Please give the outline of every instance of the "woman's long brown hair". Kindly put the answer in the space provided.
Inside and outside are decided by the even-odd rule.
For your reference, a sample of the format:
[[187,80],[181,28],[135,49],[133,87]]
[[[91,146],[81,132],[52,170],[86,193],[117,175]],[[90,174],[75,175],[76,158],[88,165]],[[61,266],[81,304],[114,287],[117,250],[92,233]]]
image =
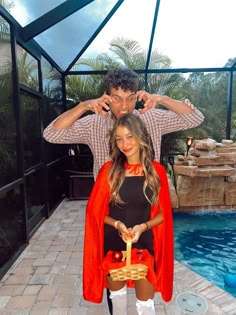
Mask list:
[[[126,156],[118,149],[116,141],[116,131],[118,127],[126,127],[139,144],[140,148],[139,154],[140,162],[142,166],[145,178],[143,189],[144,194],[148,201],[153,205],[157,203],[160,186],[160,181],[155,169],[153,165],[154,157],[154,151],[151,138],[147,131],[146,127],[144,123],[137,115],[133,114],[128,114],[119,118],[115,123],[112,130],[110,135],[109,144],[110,156],[113,161],[113,163],[109,172],[108,177],[111,193],[111,201],[115,204],[123,203],[119,194],[119,190],[122,185],[124,181],[125,175],[125,170],[124,165],[127,160]],[[152,197],[150,201],[145,192],[147,185],[152,191]]]

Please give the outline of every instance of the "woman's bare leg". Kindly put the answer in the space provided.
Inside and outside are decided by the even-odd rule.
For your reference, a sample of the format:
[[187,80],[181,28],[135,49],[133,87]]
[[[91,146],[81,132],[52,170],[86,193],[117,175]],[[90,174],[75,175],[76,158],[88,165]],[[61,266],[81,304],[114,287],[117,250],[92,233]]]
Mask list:
[[136,306],[138,314],[139,315],[155,315],[154,301],[153,300],[155,292],[154,286],[147,280],[146,279],[142,279],[142,280],[135,281],[135,288],[137,301],[136,302]]
[[112,281],[111,277],[108,276],[106,279],[107,279],[107,282],[110,293],[110,298],[112,302],[113,310],[113,315],[127,315],[127,293],[126,282],[124,281]]
[[111,277],[109,276],[107,276],[106,279],[108,286],[108,287],[110,290],[115,291],[119,290],[125,286],[126,282],[127,281],[113,281]]
[[146,279],[140,279],[142,280],[135,281],[135,288],[137,300],[138,299],[142,301],[145,301],[149,299],[153,299],[155,292],[154,286]]

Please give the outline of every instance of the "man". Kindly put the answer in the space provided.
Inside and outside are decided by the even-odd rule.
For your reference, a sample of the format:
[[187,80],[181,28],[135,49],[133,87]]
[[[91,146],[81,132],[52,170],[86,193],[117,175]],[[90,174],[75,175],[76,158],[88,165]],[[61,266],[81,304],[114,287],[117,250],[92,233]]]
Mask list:
[[[198,126],[204,119],[202,113],[198,110],[187,100],[183,102],[176,100],[164,95],[154,94],[150,94],[145,91],[138,91],[138,76],[134,71],[127,69],[116,69],[108,72],[105,81],[105,92],[100,98],[84,101],[80,103],[72,109],[67,111],[61,115],[48,126],[44,132],[44,138],[51,143],[80,143],[87,144],[90,148],[92,152],[94,161],[93,171],[95,180],[99,170],[105,161],[109,160],[109,149],[108,145],[109,133],[114,123],[117,118],[128,113],[134,113],[143,119],[152,138],[155,154],[155,159],[159,161],[160,157],[161,137],[165,134]],[[136,101],[144,101],[144,107],[139,111],[135,109]],[[82,118],[80,117],[88,111],[92,111],[96,115],[88,115]],[[156,105],[161,105],[169,110],[157,109]],[[109,309],[112,315],[112,307],[109,298],[108,301]]]
[[[191,104],[188,100],[182,101],[176,100],[164,95],[154,94],[150,94],[145,91],[138,91],[138,75],[133,71],[129,69],[117,69],[109,71],[105,79],[105,93],[99,98],[81,102],[76,106],[62,114],[45,129],[43,136],[48,142],[55,143],[80,143],[87,144],[90,148],[92,152],[94,160],[94,166],[93,171],[95,180],[99,170],[105,161],[109,160],[109,154],[108,141],[109,133],[116,118],[128,113],[134,113],[143,119],[151,136],[153,142],[155,153],[155,159],[159,161],[160,157],[161,137],[165,134],[198,126],[204,119],[202,113]],[[135,109],[136,101],[144,100],[144,107],[139,111]],[[92,111],[97,115],[88,115],[82,118],[80,117],[88,111]],[[157,104],[165,107],[168,111],[156,108]]]

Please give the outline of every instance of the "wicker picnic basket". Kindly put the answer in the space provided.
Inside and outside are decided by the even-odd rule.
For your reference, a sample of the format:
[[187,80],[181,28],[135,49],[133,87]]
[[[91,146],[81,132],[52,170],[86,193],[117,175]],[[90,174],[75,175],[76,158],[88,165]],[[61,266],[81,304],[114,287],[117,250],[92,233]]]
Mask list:
[[114,269],[109,270],[109,273],[113,281],[137,280],[143,279],[145,279],[148,271],[148,267],[146,265],[142,264],[131,264],[131,249],[132,245],[131,238],[128,238],[126,244],[126,265],[120,268]]

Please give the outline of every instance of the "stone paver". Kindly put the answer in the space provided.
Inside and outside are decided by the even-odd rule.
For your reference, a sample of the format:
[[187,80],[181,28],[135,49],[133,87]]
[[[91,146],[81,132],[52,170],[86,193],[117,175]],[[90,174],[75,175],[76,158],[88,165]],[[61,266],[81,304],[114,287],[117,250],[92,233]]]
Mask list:
[[[0,282],[0,315],[104,315],[108,314],[106,298],[104,293],[103,303],[97,305],[83,300],[82,295],[82,275],[84,224],[84,217],[86,201],[70,201],[64,200],[48,220],[43,223],[31,239],[29,244],[9,270]],[[155,294],[155,302],[156,314],[161,315],[185,315],[176,304],[176,298],[178,294],[185,292],[191,292],[201,295],[208,303],[208,309],[205,315],[236,315],[236,299],[188,269],[179,263],[175,261],[175,275],[173,299],[168,303],[163,302],[159,294]],[[135,307],[135,295],[133,289],[128,289],[128,315],[137,315]]]
[[5,307],[10,299],[12,297],[8,296],[0,296],[0,309],[5,308]]

